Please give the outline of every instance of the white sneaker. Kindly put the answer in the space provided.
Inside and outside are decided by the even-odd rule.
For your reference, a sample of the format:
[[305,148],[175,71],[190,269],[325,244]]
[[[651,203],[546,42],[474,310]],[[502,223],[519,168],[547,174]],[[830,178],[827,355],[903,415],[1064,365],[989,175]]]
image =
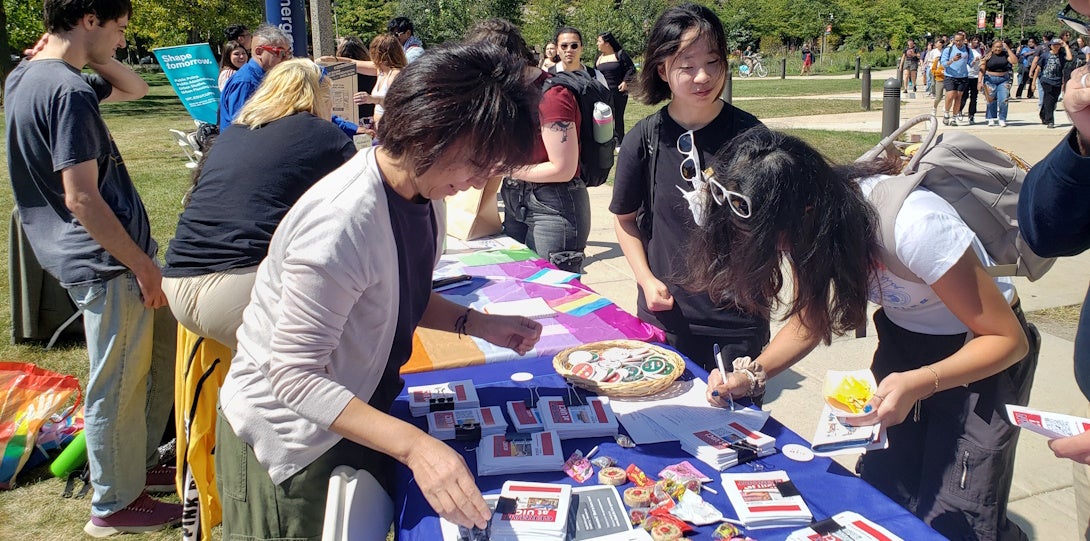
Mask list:
[[999,120],[998,124],[1000,128],[1001,127],[1005,127],[1007,126],[1007,122],[1003,120]]
[[992,127],[996,126],[996,120],[994,119],[988,119],[987,121],[987,125],[988,127]]

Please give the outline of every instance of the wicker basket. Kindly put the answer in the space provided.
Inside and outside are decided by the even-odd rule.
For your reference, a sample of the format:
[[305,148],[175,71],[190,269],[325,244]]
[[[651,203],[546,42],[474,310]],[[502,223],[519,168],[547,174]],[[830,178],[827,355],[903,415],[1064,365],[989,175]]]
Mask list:
[[[573,385],[600,395],[615,397],[635,397],[646,396],[658,393],[669,387],[686,370],[683,358],[675,352],[650,344],[633,340],[608,340],[581,345],[563,350],[554,356],[553,365],[556,372],[564,377]],[[639,349],[647,349],[665,359],[668,364],[672,365],[673,369],[668,375],[652,379],[646,378],[631,382],[619,382],[607,383],[578,376],[573,373],[567,361],[570,354],[576,351],[586,351],[599,354],[610,348]]]

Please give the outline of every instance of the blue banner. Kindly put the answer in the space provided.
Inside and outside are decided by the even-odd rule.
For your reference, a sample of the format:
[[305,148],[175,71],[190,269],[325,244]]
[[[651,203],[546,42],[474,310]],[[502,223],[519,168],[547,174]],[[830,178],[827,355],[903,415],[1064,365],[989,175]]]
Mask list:
[[304,0],[265,0],[266,20],[268,24],[278,27],[286,32],[293,39],[293,55],[300,58],[308,56],[308,36],[306,23],[305,4]]
[[218,64],[209,45],[202,43],[161,48],[152,50],[166,76],[182,103],[193,118],[204,123],[216,124],[220,93],[218,87]]

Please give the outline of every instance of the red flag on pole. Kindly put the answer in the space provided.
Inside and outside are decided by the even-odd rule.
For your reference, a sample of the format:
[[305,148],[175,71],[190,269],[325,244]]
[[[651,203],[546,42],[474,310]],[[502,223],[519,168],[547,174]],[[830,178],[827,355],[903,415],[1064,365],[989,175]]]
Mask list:
[[978,29],[984,29],[986,26],[986,11],[981,9],[978,13],[978,17],[977,24]]
[[1003,13],[998,13],[995,18],[995,22],[994,27],[996,29],[1003,29],[1004,17]]

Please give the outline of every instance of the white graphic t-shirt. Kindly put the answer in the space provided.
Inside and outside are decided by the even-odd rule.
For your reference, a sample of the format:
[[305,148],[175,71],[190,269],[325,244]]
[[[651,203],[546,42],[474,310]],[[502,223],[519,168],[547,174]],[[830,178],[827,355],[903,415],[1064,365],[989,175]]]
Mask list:
[[[896,219],[895,232],[897,257],[926,284],[904,280],[884,268],[878,274],[877,281],[870,284],[870,300],[881,305],[892,322],[909,331],[937,335],[950,335],[968,332],[968,328],[947,308],[930,286],[948,272],[970,246],[986,267],[994,263],[975,234],[964,222],[953,207],[939,196],[924,188],[918,188],[907,197]],[[1010,277],[999,277],[994,280],[1008,302],[1013,300],[1016,291]],[[865,195],[869,197],[872,189],[885,176],[876,176],[859,181]]]

